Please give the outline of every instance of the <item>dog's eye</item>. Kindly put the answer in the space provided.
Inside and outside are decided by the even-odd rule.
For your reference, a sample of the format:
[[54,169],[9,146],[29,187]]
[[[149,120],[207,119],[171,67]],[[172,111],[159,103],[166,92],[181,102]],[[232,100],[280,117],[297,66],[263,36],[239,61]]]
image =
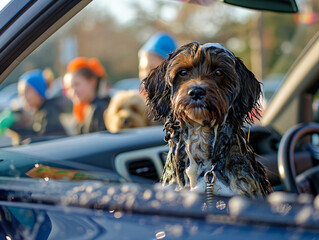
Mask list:
[[131,110],[136,113],[138,112],[138,108],[134,106],[131,106]]
[[224,73],[220,70],[216,70],[215,72],[216,76],[220,77],[224,75]]
[[188,75],[188,74],[187,70],[183,69],[181,70],[176,74],[179,76],[184,77]]

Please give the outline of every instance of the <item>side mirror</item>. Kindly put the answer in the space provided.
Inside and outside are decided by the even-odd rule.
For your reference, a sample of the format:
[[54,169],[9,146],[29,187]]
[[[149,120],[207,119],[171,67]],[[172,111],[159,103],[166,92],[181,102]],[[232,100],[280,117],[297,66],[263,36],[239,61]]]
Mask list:
[[295,13],[298,12],[298,8],[297,4],[295,0],[221,0],[224,2],[229,4],[243,7],[248,8],[260,10],[265,10],[279,12],[291,13]]

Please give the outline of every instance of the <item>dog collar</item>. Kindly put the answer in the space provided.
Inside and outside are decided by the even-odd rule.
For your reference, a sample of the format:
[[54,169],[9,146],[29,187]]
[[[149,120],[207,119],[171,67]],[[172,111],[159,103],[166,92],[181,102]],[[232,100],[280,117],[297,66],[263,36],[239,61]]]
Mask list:
[[207,43],[203,45],[203,48],[207,49],[209,48],[213,48],[211,47],[215,48],[222,49],[228,53],[232,56],[235,57],[235,55],[228,49],[221,44],[219,43]]

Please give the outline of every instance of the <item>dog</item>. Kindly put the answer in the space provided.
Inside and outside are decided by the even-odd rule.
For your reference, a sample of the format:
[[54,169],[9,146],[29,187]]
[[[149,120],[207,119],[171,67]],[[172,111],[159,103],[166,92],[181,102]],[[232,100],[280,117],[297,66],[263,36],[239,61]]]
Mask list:
[[151,121],[150,121],[146,112],[146,105],[144,99],[140,95],[138,91],[130,90],[124,90],[122,91],[118,91],[112,98],[107,109],[105,110],[104,115],[104,120],[106,127],[110,132],[115,133],[122,129],[142,127],[151,125]]
[[243,128],[259,117],[260,108],[259,101],[261,93],[261,83],[257,80],[252,72],[248,70],[241,60],[221,44],[215,43],[202,44],[194,42],[185,45],[172,52],[167,59],[154,69],[150,73],[141,83],[146,93],[146,100],[149,111],[154,119],[165,121],[164,129],[166,133],[165,139],[168,143],[169,150],[161,180],[164,185],[178,184],[178,188],[186,188],[193,191],[204,192],[211,180],[207,181],[208,174],[214,174],[216,178],[212,194],[228,196],[241,195],[253,198],[263,198],[271,192],[271,186],[267,177],[265,167],[255,159],[254,151],[247,141]]

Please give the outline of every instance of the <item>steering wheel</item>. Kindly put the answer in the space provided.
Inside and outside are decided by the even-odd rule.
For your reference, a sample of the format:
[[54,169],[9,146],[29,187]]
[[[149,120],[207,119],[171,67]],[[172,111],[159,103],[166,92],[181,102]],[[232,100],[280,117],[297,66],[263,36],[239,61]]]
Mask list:
[[[294,151],[296,144],[300,138],[306,135],[312,134],[316,133],[319,134],[319,123],[307,123],[305,124],[300,124],[293,127],[286,132],[282,138],[280,142],[278,154],[278,167],[280,178],[285,190],[289,192],[296,193],[306,192],[315,194],[319,194],[318,178],[319,180],[319,166],[314,167],[305,171],[296,178],[296,172],[294,160]],[[299,187],[297,182],[301,182],[306,183],[306,190],[303,190]]]

